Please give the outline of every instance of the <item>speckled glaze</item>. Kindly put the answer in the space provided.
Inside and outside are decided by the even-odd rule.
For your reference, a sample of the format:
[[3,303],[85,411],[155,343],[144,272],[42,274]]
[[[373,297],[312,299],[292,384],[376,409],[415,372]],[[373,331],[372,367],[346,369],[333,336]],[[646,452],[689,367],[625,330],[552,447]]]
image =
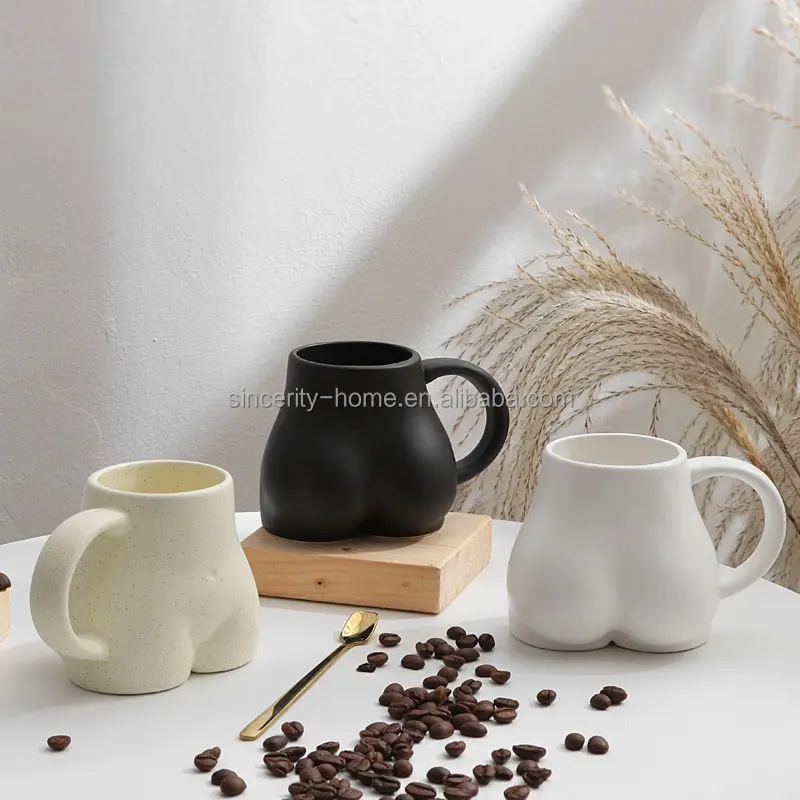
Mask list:
[[95,472],[87,481],[81,511],[56,528],[44,546],[31,580],[30,603],[34,626],[44,642],[62,656],[70,681],[84,688],[111,694],[136,694],[163,691],[183,684],[192,672],[206,673],[230,670],[248,663],[256,651],[259,623],[259,600],[254,580],[236,535],[233,480],[225,470],[205,464],[181,461],[149,461],[118,465]]

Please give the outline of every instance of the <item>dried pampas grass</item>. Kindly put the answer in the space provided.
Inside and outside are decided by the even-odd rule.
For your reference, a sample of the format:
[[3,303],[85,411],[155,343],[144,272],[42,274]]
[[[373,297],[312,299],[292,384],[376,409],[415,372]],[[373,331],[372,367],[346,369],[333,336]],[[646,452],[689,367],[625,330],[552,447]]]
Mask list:
[[[626,263],[600,231],[574,213],[568,226],[560,223],[523,189],[525,199],[551,230],[557,251],[518,268],[514,276],[456,299],[455,304],[479,292],[489,292],[488,302],[467,326],[447,342],[462,355],[487,367],[516,397],[566,395],[580,398],[574,408],[534,404],[514,409],[508,446],[492,467],[463,489],[459,502],[463,510],[479,508],[502,518],[523,519],[536,485],[543,444],[581,416],[589,428],[592,411],[601,404],[648,392],[653,398],[650,432],[657,433],[659,412],[666,398],[678,394],[691,400],[698,412],[682,438],[694,454],[738,453],[769,474],[782,493],[790,520],[785,547],[770,576],[784,586],[800,590],[800,395],[797,384],[800,367],[800,201],[793,202],[779,214],[772,214],[751,171],[735,151],[730,154],[687,120],[672,111],[673,126],[657,134],[620,99],[606,89],[609,105],[640,131],[657,174],[682,187],[718,225],[723,235],[718,243],[663,210],[621,191],[622,201],[711,251],[751,312],[745,339],[757,328],[767,332],[767,345],[757,371],[747,374],[728,345],[702,325],[687,303],[660,278]],[[749,488],[738,485],[720,501],[712,486],[700,487],[698,498],[705,513],[718,506],[717,544],[727,531],[739,533],[731,563],[738,564],[751,553],[762,526],[762,509]],[[761,28],[755,31],[800,64],[800,10],[787,0],[771,0],[780,13],[789,41]],[[781,121],[800,127],[790,116],[745,95],[733,96]],[[474,417],[463,416],[457,426],[465,435],[476,423]]]

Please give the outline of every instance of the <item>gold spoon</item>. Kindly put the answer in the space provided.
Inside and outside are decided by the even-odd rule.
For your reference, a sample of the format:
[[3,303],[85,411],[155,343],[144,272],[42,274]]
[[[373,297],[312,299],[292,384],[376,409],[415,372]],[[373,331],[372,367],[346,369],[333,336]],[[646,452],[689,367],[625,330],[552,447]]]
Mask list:
[[350,648],[367,643],[378,624],[378,614],[373,612],[357,611],[352,613],[346,622],[340,634],[341,644],[269,707],[248,724],[238,735],[241,740],[252,741],[262,736],[269,726],[280,717]]

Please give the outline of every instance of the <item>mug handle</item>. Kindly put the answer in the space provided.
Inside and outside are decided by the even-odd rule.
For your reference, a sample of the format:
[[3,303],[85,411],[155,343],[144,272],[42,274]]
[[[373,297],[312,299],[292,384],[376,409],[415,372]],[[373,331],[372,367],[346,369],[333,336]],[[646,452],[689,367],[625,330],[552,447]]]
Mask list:
[[716,477],[729,477],[743,481],[756,491],[764,508],[764,527],[759,541],[751,556],[735,569],[721,571],[720,582],[720,597],[725,598],[737,593],[752,584],[766,573],[778,558],[784,542],[786,526],[786,513],[783,501],[777,488],[768,476],[751,464],[739,459],[721,456],[691,458],[688,462],[692,487],[701,480]]
[[108,645],[96,637],[77,635],[72,626],[69,614],[69,590],[78,562],[92,541],[101,535],[121,536],[130,529],[128,514],[120,509],[99,507],[80,511],[60,524],[48,538],[37,561],[32,578],[30,592],[30,605],[33,622],[38,634],[45,643],[63,657],[100,662],[108,657]]
[[457,484],[460,484],[474,477],[487,468],[500,452],[507,438],[510,421],[508,404],[504,393],[498,382],[485,370],[467,361],[451,358],[432,358],[421,361],[426,384],[440,377],[453,375],[465,378],[480,392],[491,396],[492,402],[486,406],[486,418],[484,430],[479,441],[473,450],[456,463]]

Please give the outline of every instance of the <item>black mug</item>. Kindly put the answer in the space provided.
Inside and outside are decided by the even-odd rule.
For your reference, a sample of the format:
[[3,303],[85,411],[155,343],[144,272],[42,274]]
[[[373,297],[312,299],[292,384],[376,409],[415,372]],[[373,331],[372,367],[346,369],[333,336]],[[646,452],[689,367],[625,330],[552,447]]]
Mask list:
[[[269,436],[262,459],[260,483],[261,520],[266,530],[279,537],[301,541],[328,542],[364,535],[406,537],[427,534],[440,528],[455,499],[457,484],[471,479],[489,466],[503,447],[509,429],[509,413],[505,395],[496,380],[481,368],[463,360],[447,358],[423,359],[409,347],[373,341],[340,341],[303,346],[289,353],[284,400]],[[457,462],[447,434],[429,397],[427,383],[446,375],[462,376],[487,397],[485,428],[474,450]]]

